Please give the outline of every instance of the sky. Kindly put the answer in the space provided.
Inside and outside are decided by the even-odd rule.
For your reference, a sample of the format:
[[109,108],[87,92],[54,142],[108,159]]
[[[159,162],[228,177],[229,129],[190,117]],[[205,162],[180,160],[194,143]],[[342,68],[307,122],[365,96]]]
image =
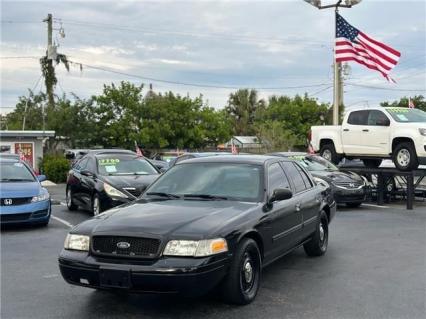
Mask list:
[[[202,95],[207,104],[218,109],[226,105],[230,93],[239,88],[257,88],[260,97],[266,99],[272,95],[284,95],[307,94],[325,103],[333,103],[333,69],[334,13],[332,9],[320,10],[301,0],[275,1],[75,1],[9,1],[1,0],[1,98],[0,113],[4,114],[13,110],[19,96],[28,95],[28,89],[45,92],[38,59],[45,54],[47,43],[47,24],[41,21],[51,12],[55,22],[53,40],[59,45],[58,52],[66,55],[70,61],[83,64],[82,72],[78,64],[72,66],[68,73],[61,64],[56,67],[58,82],[55,93],[70,96],[72,92],[82,99],[101,93],[105,84],[128,81],[148,87],[151,82],[155,92],[169,91],[193,97]],[[365,0],[352,8],[340,10],[340,14],[351,24],[365,33],[401,52],[400,61],[391,73],[397,84],[389,83],[379,74],[353,62],[349,63],[350,71],[345,77],[344,102],[348,108],[374,106],[383,101],[393,101],[405,96],[426,95],[426,1],[387,1]],[[59,30],[62,26],[66,38],[60,37]],[[334,1],[322,0],[324,5]]]

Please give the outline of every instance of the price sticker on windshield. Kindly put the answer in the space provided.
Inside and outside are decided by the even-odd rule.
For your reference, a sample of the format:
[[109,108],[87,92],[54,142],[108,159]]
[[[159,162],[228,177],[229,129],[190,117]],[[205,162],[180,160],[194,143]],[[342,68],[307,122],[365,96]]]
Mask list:
[[105,159],[100,159],[98,160],[98,164],[104,166],[114,166],[120,162],[120,160],[119,159],[107,158]]

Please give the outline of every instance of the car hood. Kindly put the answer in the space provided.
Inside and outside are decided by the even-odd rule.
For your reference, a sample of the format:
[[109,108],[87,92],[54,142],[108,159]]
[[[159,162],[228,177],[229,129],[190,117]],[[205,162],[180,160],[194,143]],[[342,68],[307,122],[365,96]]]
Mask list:
[[144,189],[148,186],[161,175],[154,175],[120,175],[102,176],[101,179],[105,182],[116,188],[132,187]]
[[95,218],[98,222],[89,222],[93,227],[91,231],[92,235],[110,234],[121,235],[127,235],[136,234],[139,236],[171,237],[175,236],[180,238],[191,239],[198,239],[205,238],[219,231],[224,225],[229,223],[254,209],[261,204],[244,202],[228,201],[179,200],[146,201],[144,198],[116,209],[113,209],[102,214]]
[[41,188],[40,182],[1,182],[0,187],[0,198],[10,198],[27,197],[31,197],[39,195]]
[[323,179],[328,182],[363,182],[362,178],[357,174],[352,172],[334,171],[311,171],[311,174],[315,177],[317,177]]

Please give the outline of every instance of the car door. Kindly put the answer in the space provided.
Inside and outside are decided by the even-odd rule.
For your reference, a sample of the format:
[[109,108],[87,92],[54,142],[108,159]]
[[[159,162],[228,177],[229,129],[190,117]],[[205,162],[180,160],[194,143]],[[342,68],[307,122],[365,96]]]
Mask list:
[[293,162],[282,162],[281,164],[289,178],[292,181],[294,190],[293,197],[295,201],[296,208],[297,209],[303,224],[307,225],[304,230],[301,226],[300,231],[295,234],[295,241],[300,242],[305,236],[304,234],[310,230],[315,225],[311,225],[318,213],[320,204],[318,193],[313,188],[313,184],[305,171],[297,164]]
[[366,148],[368,148],[368,154],[375,155],[388,155],[391,149],[390,144],[389,133],[390,120],[385,114],[385,113],[379,110],[370,110],[367,121],[368,126],[364,128],[361,135]]
[[362,136],[368,131],[368,127],[367,123],[369,112],[368,110],[361,110],[359,111],[354,111],[350,113],[347,122],[342,125],[342,141],[345,154],[368,154],[368,149],[365,145],[365,141]]
[[[272,223],[272,253],[273,257],[279,256],[291,248],[292,248],[295,243],[302,226],[302,217],[301,213],[297,208],[297,199],[293,197],[293,198],[286,200],[273,202],[269,216]],[[272,196],[274,190],[278,188],[283,188],[292,189],[289,179],[278,162],[276,162],[269,165],[267,169],[268,183],[268,199]]]
[[87,157],[85,157],[78,161],[74,164],[69,176],[68,180],[68,184],[71,189],[71,191],[73,195],[73,200],[77,202],[80,205],[85,205],[85,203],[83,199],[82,178],[81,170],[85,168],[87,163]]
[[[82,200],[87,208],[91,208],[92,202],[92,197],[95,190],[96,176],[96,162],[94,157],[88,157],[84,168],[80,170],[81,185],[80,184],[81,190],[81,196]],[[85,175],[81,174],[83,170],[90,173],[92,175]]]

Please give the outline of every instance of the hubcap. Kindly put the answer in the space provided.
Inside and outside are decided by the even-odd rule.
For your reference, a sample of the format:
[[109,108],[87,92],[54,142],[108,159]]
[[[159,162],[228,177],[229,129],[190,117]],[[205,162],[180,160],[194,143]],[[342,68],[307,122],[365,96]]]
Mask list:
[[253,277],[253,271],[252,266],[250,262],[251,261],[247,261],[244,266],[244,275],[246,283],[250,283],[252,281]]
[[410,152],[406,149],[402,149],[398,152],[397,156],[397,160],[399,165],[404,167],[409,165],[410,161]]
[[321,250],[325,251],[327,244],[328,239],[327,236],[327,225],[325,225],[326,221],[325,220],[321,220],[319,226],[319,236],[320,246]]
[[320,240],[323,241],[325,236],[324,228],[322,222],[320,225],[320,230],[319,228],[320,234]]
[[244,293],[248,293],[252,290],[255,285],[257,273],[257,269],[256,262],[253,258],[253,256],[249,253],[251,252],[246,252],[244,256],[242,266],[241,264],[240,278],[240,282],[242,290]]
[[72,203],[71,198],[71,191],[69,190],[67,192],[66,201],[67,205],[70,206],[71,206]]
[[95,197],[94,200],[93,205],[93,209],[94,215],[98,215],[99,213],[99,202],[98,198]]
[[322,157],[327,160],[330,161],[331,161],[332,156],[331,151],[328,150],[324,150],[323,154],[322,152]]

